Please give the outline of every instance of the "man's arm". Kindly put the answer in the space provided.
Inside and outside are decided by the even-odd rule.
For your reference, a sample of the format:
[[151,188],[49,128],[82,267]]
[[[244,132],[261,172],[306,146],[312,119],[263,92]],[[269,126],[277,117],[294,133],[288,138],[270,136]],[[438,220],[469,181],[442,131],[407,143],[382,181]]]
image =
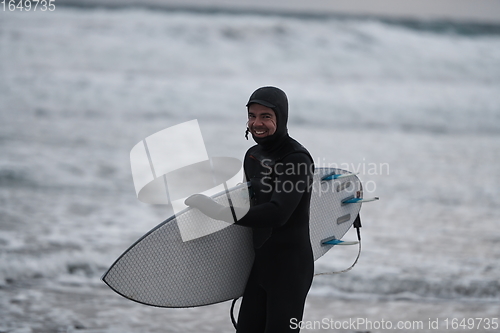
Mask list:
[[277,168],[277,177],[275,178],[274,191],[270,201],[265,203],[250,207],[249,212],[236,222],[236,224],[255,228],[261,228],[278,227],[284,225],[289,219],[295,210],[305,192],[312,190],[310,186],[312,183],[312,178],[313,164],[308,155],[301,153],[294,153],[289,155],[282,160]]
[[[281,163],[281,167],[277,167],[277,176],[275,179],[274,191],[270,201],[265,203],[253,206],[248,210],[241,208],[233,207],[237,218],[236,224],[249,227],[260,228],[278,227],[284,225],[289,219],[295,210],[305,192],[312,190],[312,178],[313,164],[308,155],[301,153],[295,153],[287,156]],[[207,196],[199,194],[195,194],[186,199],[186,205],[196,208],[211,218],[224,221],[231,223],[235,222],[230,207],[226,207],[217,203]]]

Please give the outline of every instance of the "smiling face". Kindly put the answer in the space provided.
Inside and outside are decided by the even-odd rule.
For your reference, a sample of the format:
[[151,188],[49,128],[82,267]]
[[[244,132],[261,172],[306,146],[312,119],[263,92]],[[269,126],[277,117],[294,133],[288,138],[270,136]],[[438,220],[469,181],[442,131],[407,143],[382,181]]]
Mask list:
[[257,138],[263,138],[272,135],[276,132],[277,126],[277,119],[274,111],[270,108],[259,104],[254,103],[249,105],[248,110],[248,127],[253,136]]

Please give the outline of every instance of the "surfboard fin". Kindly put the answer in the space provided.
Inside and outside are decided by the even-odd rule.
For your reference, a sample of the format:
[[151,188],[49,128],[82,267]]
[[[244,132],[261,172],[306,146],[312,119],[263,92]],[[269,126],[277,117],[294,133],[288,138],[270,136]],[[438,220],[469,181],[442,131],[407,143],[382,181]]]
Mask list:
[[362,203],[374,201],[379,200],[379,197],[375,197],[371,198],[350,198],[346,200],[342,201],[342,204],[356,203]]
[[331,240],[326,240],[321,243],[323,245],[354,245],[360,243],[357,241],[346,241],[335,239],[329,239]]
[[351,176],[359,174],[357,173],[347,173],[345,174],[330,174],[325,176],[321,178],[321,181],[327,181],[342,178]]

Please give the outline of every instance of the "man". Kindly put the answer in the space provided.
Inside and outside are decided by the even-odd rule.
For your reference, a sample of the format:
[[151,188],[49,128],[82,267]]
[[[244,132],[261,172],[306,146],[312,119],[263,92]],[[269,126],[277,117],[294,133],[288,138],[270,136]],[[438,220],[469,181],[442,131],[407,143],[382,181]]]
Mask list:
[[[250,210],[235,223],[252,228],[255,258],[242,300],[237,325],[237,333],[257,333],[298,332],[292,329],[292,322],[302,321],[305,300],[313,278],[314,263],[309,234],[309,210],[314,168],[312,158],[306,149],[288,135],[287,127],[288,115],[288,101],[285,93],[276,87],[263,87],[256,90],[251,96],[247,104],[248,112],[247,136],[249,132],[257,144],[248,150],[244,159],[244,169],[246,178],[251,184],[252,199]],[[186,204],[197,208],[210,217],[232,222],[233,215],[228,208],[222,207],[207,197],[197,194],[186,199]]]

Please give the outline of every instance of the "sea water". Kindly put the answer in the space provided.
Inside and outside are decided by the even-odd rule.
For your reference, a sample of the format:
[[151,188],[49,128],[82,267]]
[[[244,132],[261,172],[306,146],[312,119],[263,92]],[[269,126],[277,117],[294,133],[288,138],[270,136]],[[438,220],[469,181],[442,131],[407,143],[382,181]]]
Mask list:
[[[380,201],[362,205],[362,254],[356,266],[347,274],[316,277],[310,295],[326,302],[339,299],[349,304],[370,304],[380,318],[392,311],[406,311],[409,304],[470,304],[466,309],[442,310],[441,315],[471,316],[470,308],[481,308],[486,317],[498,312],[500,292],[500,167],[500,27],[432,22],[406,23],[365,18],[284,16],[127,9],[78,9],[62,7],[53,12],[1,12],[0,17],[0,315],[0,331],[51,332],[75,329],[104,332],[152,332],[166,327],[164,317],[144,311],[145,306],[127,308],[129,303],[103,285],[99,277],[132,242],[172,214],[170,207],[144,204],[137,200],[130,171],[129,152],[136,143],[155,132],[191,119],[198,119],[209,156],[241,157],[254,142],[245,140],[246,102],[253,89],[270,84],[285,89],[290,101],[289,133],[311,151],[317,165],[341,167],[359,173],[367,197],[380,196]],[[225,311],[215,306],[174,312],[178,319],[170,320],[166,332],[231,331]],[[358,250],[357,246],[335,248],[316,263],[316,272],[339,271],[352,265]],[[322,309],[310,304],[306,309],[306,319]],[[356,240],[355,232],[349,232],[344,239]]]

